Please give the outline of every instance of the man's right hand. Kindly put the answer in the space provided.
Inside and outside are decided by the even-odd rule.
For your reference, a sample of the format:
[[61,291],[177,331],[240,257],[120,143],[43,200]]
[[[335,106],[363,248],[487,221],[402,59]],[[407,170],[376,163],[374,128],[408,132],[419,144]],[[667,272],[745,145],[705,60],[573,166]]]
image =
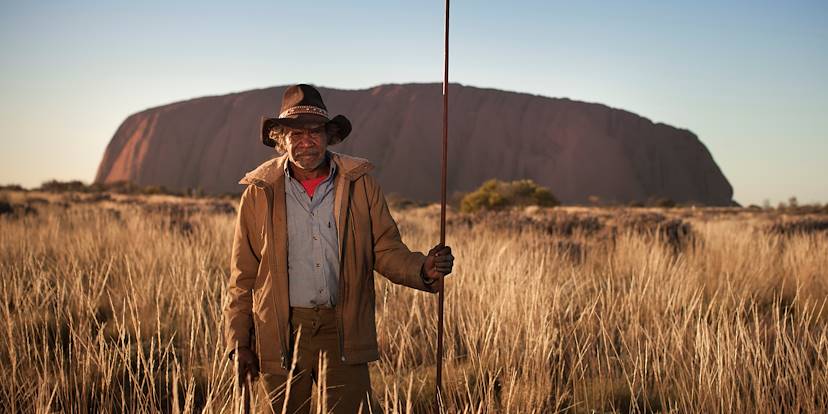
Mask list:
[[259,370],[257,357],[249,348],[238,348],[234,354],[234,358],[237,364],[237,374],[240,383],[244,383],[249,374],[251,380],[255,380],[258,376]]

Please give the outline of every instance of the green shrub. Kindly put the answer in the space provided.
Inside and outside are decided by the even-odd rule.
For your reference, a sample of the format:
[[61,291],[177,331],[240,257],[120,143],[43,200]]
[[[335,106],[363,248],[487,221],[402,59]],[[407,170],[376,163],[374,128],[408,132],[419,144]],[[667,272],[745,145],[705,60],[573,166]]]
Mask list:
[[669,208],[676,207],[677,203],[669,197],[663,196],[652,196],[647,199],[646,206],[651,207],[656,207]]
[[473,212],[481,210],[497,210],[517,206],[555,206],[561,204],[549,190],[528,179],[508,182],[492,179],[485,182],[476,190],[463,197],[460,208],[462,212]]
[[56,193],[71,192],[87,192],[88,190],[87,186],[82,182],[78,180],[66,181],[50,180],[43,183],[42,184],[39,189],[40,191]]

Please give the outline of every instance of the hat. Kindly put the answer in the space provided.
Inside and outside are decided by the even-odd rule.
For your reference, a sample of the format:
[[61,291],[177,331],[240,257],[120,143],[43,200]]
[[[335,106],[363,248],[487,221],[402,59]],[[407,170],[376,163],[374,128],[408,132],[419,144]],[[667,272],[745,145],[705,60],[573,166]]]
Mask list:
[[283,126],[295,128],[313,128],[324,126],[329,138],[329,146],[343,141],[348,136],[352,129],[350,121],[341,114],[329,119],[326,107],[318,90],[308,84],[297,84],[286,89],[283,95],[281,107],[278,117],[274,118],[263,117],[261,125],[261,136],[264,144],[271,147],[276,147],[276,141],[270,137],[271,129],[278,126]]

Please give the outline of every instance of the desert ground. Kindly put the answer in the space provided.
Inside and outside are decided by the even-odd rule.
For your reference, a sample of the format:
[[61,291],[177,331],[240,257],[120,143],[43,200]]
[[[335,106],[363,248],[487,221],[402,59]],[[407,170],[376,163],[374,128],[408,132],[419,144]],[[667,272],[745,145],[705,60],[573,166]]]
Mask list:
[[[454,274],[447,279],[444,413],[569,413],[638,412],[685,413],[824,412],[828,403],[828,213],[821,209],[570,207],[530,208],[467,215],[449,210],[447,239],[457,257]],[[0,191],[0,329],[0,406],[6,412],[232,412],[239,408],[231,362],[223,355],[222,316],[236,199],[222,198]],[[386,413],[433,412],[437,297],[395,285],[376,275],[377,319],[382,360],[371,364],[374,393]],[[391,209],[410,248],[424,252],[438,240],[439,207],[395,203]]]

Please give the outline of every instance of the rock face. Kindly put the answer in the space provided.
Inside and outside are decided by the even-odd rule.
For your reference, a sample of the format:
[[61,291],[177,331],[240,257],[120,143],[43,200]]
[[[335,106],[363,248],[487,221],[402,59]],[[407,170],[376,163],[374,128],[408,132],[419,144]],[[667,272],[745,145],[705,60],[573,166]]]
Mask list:
[[[592,195],[604,202],[642,201],[652,197],[666,197],[678,202],[693,202],[710,205],[730,205],[733,190],[706,148],[692,132],[648,120],[633,113],[596,104],[452,84],[450,88],[448,193],[471,191],[489,178],[508,180],[529,178],[547,187],[564,203],[586,203]],[[277,153],[260,143],[258,131],[260,117],[278,111],[284,86],[224,95],[199,98],[149,109],[127,117],[106,148],[95,182],[130,180],[141,185],[162,185],[172,189],[199,188],[208,193],[239,193],[243,188],[236,182],[248,171]],[[417,200],[434,201],[439,199],[442,97],[440,84],[381,85],[367,90],[340,90],[319,87],[330,113],[346,115],[355,128],[346,141],[330,149],[370,159],[377,167],[374,173],[386,192]]]

